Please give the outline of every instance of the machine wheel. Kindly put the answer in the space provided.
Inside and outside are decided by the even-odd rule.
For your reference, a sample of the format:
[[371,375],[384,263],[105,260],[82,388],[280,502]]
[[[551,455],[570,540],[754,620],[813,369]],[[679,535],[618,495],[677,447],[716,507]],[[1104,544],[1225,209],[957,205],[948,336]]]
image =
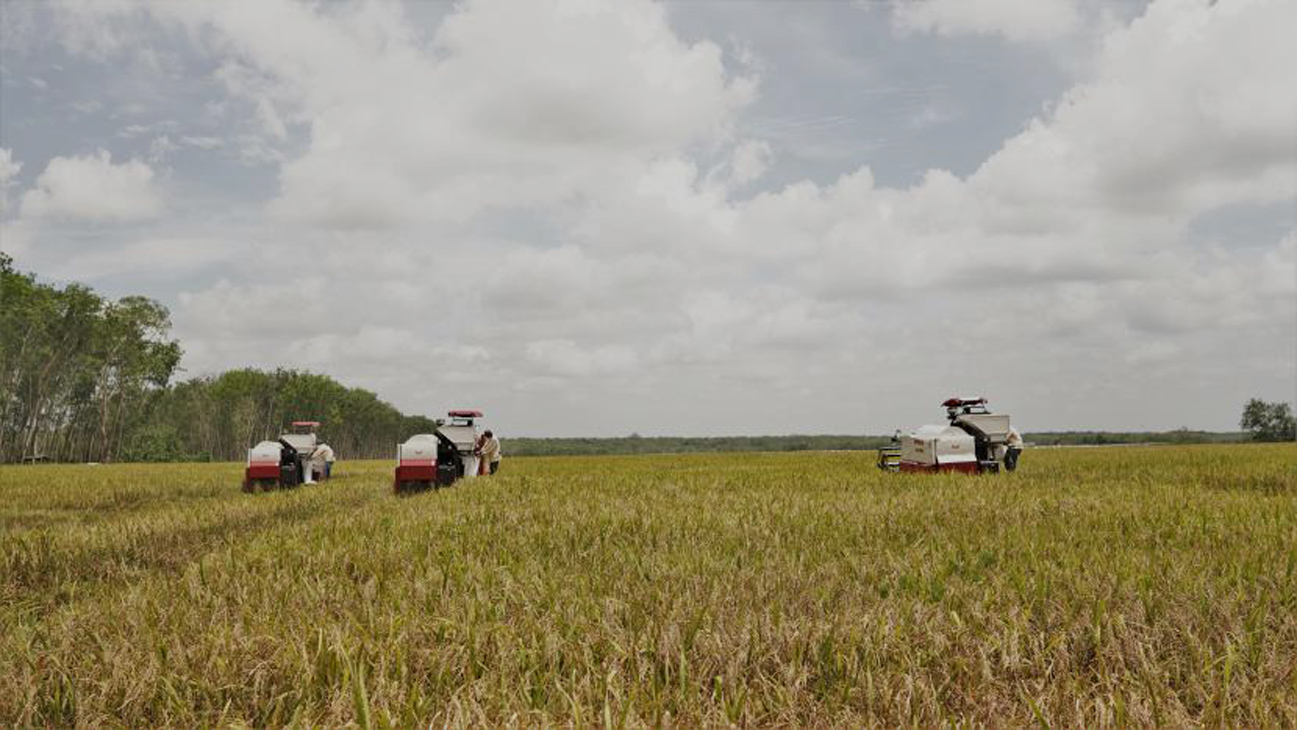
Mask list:
[[418,481],[416,482],[394,482],[394,493],[398,495],[407,495],[430,490],[435,489],[437,485],[431,481]]
[[273,490],[278,486],[276,479],[269,479],[259,478],[257,479],[245,479],[242,491],[248,493],[268,492]]

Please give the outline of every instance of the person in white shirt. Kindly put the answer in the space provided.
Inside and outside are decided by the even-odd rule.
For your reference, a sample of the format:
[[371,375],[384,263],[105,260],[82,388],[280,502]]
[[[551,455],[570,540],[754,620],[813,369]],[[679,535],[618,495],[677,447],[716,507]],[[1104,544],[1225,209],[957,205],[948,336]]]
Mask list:
[[333,449],[326,443],[320,442],[310,456],[308,473],[308,477],[313,479],[314,473],[319,472],[325,480],[331,476],[331,466],[336,459]]
[[483,433],[481,445],[478,450],[481,459],[488,469],[487,474],[494,475],[498,470],[500,462],[502,458],[501,449],[499,440],[494,436],[492,431],[488,430]]
[[1023,446],[1023,440],[1020,434],[1015,428],[1011,427],[1007,439],[1008,447],[1021,449]]
[[1007,447],[1003,459],[1006,470],[1012,471],[1016,468],[1018,457],[1023,448],[1024,443],[1020,434],[1016,429],[1011,427],[1006,442]]

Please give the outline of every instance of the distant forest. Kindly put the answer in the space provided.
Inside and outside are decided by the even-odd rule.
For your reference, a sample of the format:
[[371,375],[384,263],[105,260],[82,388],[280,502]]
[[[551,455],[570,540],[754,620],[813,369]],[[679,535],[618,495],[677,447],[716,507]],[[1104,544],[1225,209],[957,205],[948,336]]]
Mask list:
[[[404,414],[369,391],[344,386],[328,376],[291,370],[236,370],[172,383],[182,354],[180,343],[170,337],[169,312],[156,301],[135,295],[112,301],[79,284],[56,287],[12,268],[12,259],[0,252],[0,463],[32,461],[226,461],[243,459],[250,444],[275,436],[292,420],[320,420],[320,434],[342,458],[390,458],[398,441],[436,427],[432,419]],[[573,455],[874,449],[890,441],[890,436],[822,435],[699,437],[513,438],[501,433],[505,455]],[[1029,445],[1095,445],[1131,443],[1207,443],[1245,440],[1245,434],[1179,430],[1166,432],[1056,432],[1023,434]]]
[[[733,452],[764,451],[768,452],[817,450],[826,451],[872,450],[891,442],[891,436],[844,435],[729,436],[725,437],[644,437],[638,436],[599,438],[508,438],[507,434],[500,434],[505,455],[521,456]],[[1211,432],[1181,429],[1165,432],[1044,432],[1023,434],[1028,446],[1066,446],[1153,443],[1173,443],[1177,444],[1237,442],[1246,440],[1246,434],[1239,432]]]
[[59,288],[12,269],[12,259],[0,252],[0,463],[31,461],[162,461],[243,459],[250,444],[277,435],[285,424],[296,419],[322,421],[320,432],[343,458],[386,457],[409,434],[433,429],[432,419],[405,415],[367,390],[347,387],[326,376],[288,370],[268,372],[247,369],[171,383],[182,354],[180,343],[170,338],[169,312],[161,304],[141,296],[110,300],[77,283]]

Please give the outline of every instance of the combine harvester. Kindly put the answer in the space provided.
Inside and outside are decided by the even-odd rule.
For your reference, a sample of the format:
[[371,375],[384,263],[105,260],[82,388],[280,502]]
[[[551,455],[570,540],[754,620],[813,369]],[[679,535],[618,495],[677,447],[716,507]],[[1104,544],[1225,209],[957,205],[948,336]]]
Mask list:
[[987,398],[951,398],[942,403],[947,412],[948,425],[925,425],[905,436],[895,435],[892,445],[879,449],[877,466],[882,470],[897,472],[942,472],[951,471],[975,474],[1015,470],[1022,445],[1021,437],[1010,425],[1008,414],[993,414],[986,408]]
[[479,436],[475,420],[484,417],[479,410],[452,410],[448,412],[449,422],[439,422],[435,431],[430,434],[416,434],[397,446],[397,464],[394,481],[394,493],[403,494],[450,485],[462,478],[473,478],[479,474],[479,458],[476,452]]
[[[281,434],[277,440],[264,440],[249,450],[242,491],[247,493],[278,488],[291,488],[307,482],[305,471],[311,463],[310,459],[319,443],[315,430],[320,424],[315,421],[293,421],[289,432]],[[314,471],[311,476],[313,481],[323,481],[329,477],[326,472]]]

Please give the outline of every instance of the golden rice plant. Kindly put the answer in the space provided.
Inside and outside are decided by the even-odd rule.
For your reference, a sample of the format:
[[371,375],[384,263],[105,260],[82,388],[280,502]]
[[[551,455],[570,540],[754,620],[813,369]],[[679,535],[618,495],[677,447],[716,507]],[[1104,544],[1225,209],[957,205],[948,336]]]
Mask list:
[[501,475],[407,498],[392,496],[390,462],[340,462],[336,479],[323,485],[254,496],[239,492],[240,464],[0,467],[0,725],[254,726],[355,724],[360,726],[573,724],[610,726],[948,724],[1109,726],[1134,724],[1297,725],[1297,446],[1285,445],[1028,450],[1017,473],[991,477],[880,474],[865,452],[509,459]]

